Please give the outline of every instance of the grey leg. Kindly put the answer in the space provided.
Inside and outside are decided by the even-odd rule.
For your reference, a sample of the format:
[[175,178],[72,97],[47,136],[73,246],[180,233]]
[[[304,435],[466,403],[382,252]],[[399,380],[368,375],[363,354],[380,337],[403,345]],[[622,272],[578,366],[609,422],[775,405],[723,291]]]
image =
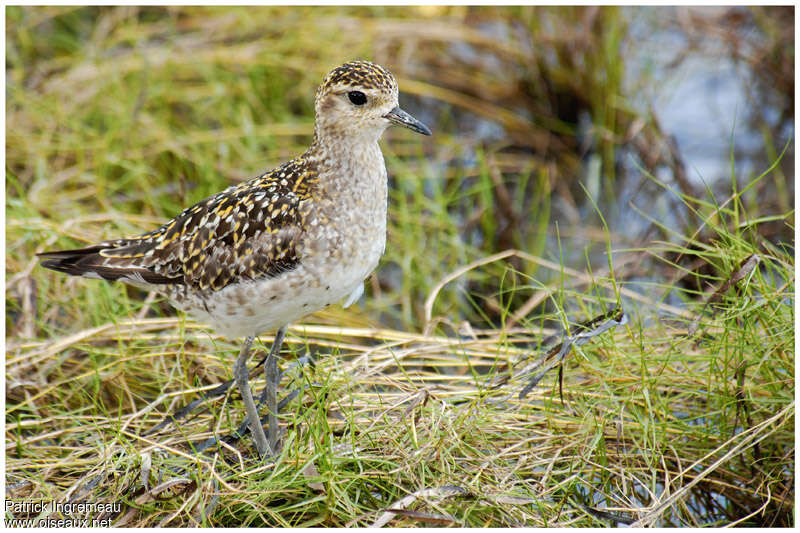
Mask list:
[[268,446],[267,441],[249,385],[247,363],[250,348],[254,340],[254,336],[249,336],[245,340],[234,367],[234,377],[241,394],[246,410],[250,425],[250,429],[254,439],[260,456],[265,456],[268,452]]
[[264,364],[266,383],[265,389],[266,395],[268,414],[268,435],[270,448],[273,454],[277,453],[278,443],[278,422],[277,415],[278,411],[277,396],[277,389],[279,384],[280,376],[277,363],[278,356],[289,325],[286,325],[277,330],[270,352]]

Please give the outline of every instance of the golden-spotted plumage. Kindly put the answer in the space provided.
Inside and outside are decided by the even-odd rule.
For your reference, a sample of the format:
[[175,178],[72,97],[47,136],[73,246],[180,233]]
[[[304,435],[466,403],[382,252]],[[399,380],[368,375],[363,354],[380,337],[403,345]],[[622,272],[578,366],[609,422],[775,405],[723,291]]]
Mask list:
[[[81,249],[42,253],[44,267],[74,275],[121,281],[164,293],[173,304],[230,337],[248,336],[233,371],[248,413],[251,430],[262,455],[267,452],[267,443],[248,383],[247,356],[253,336],[279,328],[266,368],[272,368],[287,324],[317,310],[347,298],[347,306],[361,294],[364,280],[376,266],[386,244],[387,174],[378,141],[384,130],[393,123],[430,136],[428,128],[399,108],[397,82],[387,69],[369,62],[353,61],[331,70],[316,93],[314,141],[304,154],[247,182],[229,188],[190,207],[159,228],[139,236],[107,241]],[[275,451],[277,420],[270,418],[270,448]],[[276,413],[274,389],[268,395],[268,408]]]
[[296,237],[305,229],[304,205],[312,201],[318,178],[315,168],[302,156],[272,171],[237,186],[233,186],[190,207],[156,230],[134,237],[107,241],[86,249],[46,253],[43,266],[73,274],[92,272],[105,279],[125,281],[140,285],[185,285],[189,288],[201,291],[222,289],[232,283],[273,276],[294,268],[298,262]]
[[397,86],[394,76],[382,66],[372,63],[364,61],[352,61],[334,69],[327,75],[322,84],[318,88],[317,95],[323,94],[334,86],[342,84],[354,86],[358,86],[364,89],[377,89],[389,92],[397,91]]

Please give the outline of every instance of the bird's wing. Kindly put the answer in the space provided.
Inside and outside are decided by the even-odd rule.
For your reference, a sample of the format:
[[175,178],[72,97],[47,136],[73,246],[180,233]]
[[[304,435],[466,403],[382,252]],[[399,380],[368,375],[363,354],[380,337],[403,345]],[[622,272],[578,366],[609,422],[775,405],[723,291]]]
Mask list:
[[300,160],[294,160],[270,172],[237,186],[231,187],[190,207],[156,230],[136,237],[108,241],[81,249],[42,253],[44,267],[74,275],[122,281],[137,285],[185,284],[201,290],[218,290],[237,280],[270,277],[297,267],[299,240],[302,236],[309,200],[315,189],[316,173]]

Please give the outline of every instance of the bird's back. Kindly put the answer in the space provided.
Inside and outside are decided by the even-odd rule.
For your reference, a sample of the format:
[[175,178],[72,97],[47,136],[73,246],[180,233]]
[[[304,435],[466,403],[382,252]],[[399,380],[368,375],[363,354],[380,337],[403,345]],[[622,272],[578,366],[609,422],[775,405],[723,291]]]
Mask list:
[[305,226],[306,206],[315,194],[318,180],[315,166],[301,156],[265,174],[216,194],[186,209],[156,230],[138,236],[106,241],[86,248],[42,253],[44,267],[74,275],[125,282],[146,288],[164,291],[170,286],[181,286],[198,291],[216,291],[236,282],[274,276],[297,267],[298,247]]

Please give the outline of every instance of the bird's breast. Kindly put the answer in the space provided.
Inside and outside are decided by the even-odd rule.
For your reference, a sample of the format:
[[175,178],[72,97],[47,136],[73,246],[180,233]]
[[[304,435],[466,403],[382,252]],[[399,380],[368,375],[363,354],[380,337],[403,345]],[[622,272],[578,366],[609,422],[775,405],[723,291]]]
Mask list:
[[377,153],[360,155],[365,159],[351,159],[336,170],[329,172],[319,199],[308,219],[308,231],[301,261],[320,273],[320,278],[325,286],[331,286],[336,296],[346,297],[353,292],[376,267],[385,248],[387,213],[387,175],[382,156],[376,144]]

